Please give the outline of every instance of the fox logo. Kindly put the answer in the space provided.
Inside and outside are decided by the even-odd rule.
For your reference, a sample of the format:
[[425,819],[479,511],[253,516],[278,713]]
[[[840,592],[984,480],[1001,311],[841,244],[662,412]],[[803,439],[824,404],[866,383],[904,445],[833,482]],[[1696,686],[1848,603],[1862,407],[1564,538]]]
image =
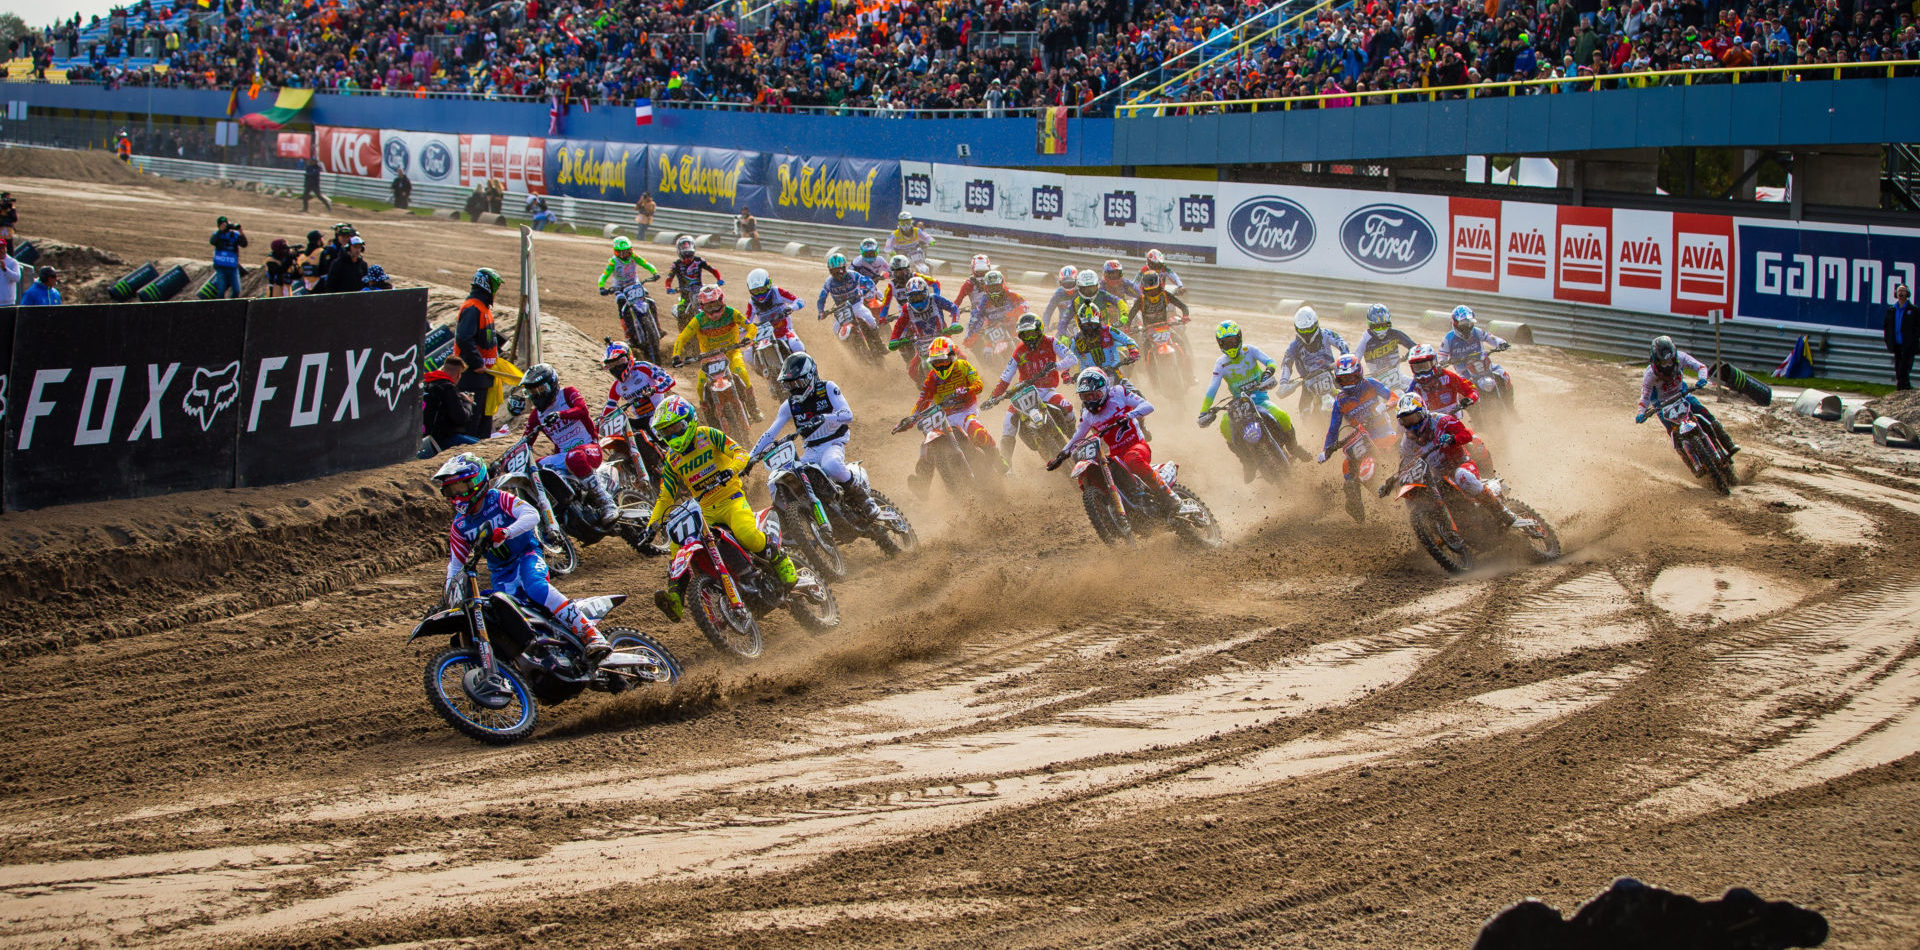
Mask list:
[[183,410],[197,420],[204,431],[208,430],[218,414],[236,402],[240,389],[240,362],[236,360],[219,370],[213,372],[203,368],[195,368],[190,388],[186,393],[182,403]]
[[413,389],[419,378],[417,347],[410,347],[401,354],[383,353],[380,368],[373,385],[374,391],[386,401],[390,411],[395,410],[402,396]]

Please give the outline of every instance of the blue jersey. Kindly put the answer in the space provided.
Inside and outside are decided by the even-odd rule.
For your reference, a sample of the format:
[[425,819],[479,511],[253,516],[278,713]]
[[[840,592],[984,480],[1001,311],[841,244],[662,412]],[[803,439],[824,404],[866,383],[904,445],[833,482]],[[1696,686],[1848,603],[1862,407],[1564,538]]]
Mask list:
[[827,301],[830,295],[836,304],[864,301],[874,288],[874,283],[861,273],[849,270],[845,277],[829,277],[821,289],[817,305],[823,313],[828,312]]
[[1366,373],[1376,374],[1398,366],[1404,359],[1405,351],[1410,350],[1416,345],[1414,340],[1404,332],[1397,329],[1390,328],[1383,332],[1368,330],[1362,339],[1362,357]]
[[1340,389],[1334,399],[1330,422],[1324,450],[1330,453],[1336,444],[1342,423],[1347,422],[1368,430],[1369,435],[1376,438],[1394,433],[1388,414],[1396,397],[1394,392],[1378,381],[1370,378],[1362,378],[1358,384]]
[[1137,345],[1123,331],[1109,327],[1103,327],[1097,337],[1091,339],[1079,334],[1073,338],[1071,347],[1082,366],[1096,366],[1110,370],[1119,366],[1127,354],[1126,350]]
[[1469,360],[1483,355],[1483,347],[1496,347],[1505,346],[1506,342],[1476,326],[1470,333],[1463,335],[1456,330],[1450,331],[1444,336],[1441,347],[1445,364],[1451,366],[1463,364]]
[[450,553],[449,578],[454,577],[471,550],[471,540],[477,536],[483,539],[495,529],[505,530],[508,537],[499,545],[484,551],[491,572],[498,574],[506,572],[519,560],[538,551],[534,529],[539,521],[538,510],[505,492],[487,489],[479,500],[454,516],[450,529]]
[[1317,346],[1309,347],[1297,334],[1281,359],[1281,373],[1279,381],[1284,385],[1296,371],[1303,379],[1322,373],[1330,373],[1339,355],[1350,353],[1349,347],[1338,334],[1322,327],[1318,332]]

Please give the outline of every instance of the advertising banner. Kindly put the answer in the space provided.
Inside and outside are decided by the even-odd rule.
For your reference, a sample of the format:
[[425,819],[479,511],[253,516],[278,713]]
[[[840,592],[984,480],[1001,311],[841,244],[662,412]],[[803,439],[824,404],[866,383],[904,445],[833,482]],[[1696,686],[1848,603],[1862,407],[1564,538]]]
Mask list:
[[334,294],[250,300],[238,388],[241,395],[236,484],[242,487],[293,481],[406,460],[416,453],[421,435],[421,348],[426,328],[425,288],[352,294],[354,306],[343,310]]
[[381,178],[381,134],[379,130],[328,126],[315,126],[315,141],[318,159],[323,170],[337,174],[369,178]]
[[1819,323],[1878,331],[1895,284],[1913,287],[1920,272],[1920,230],[1801,223],[1796,225],[1741,219],[1735,222],[1738,250],[1738,315],[1762,319]]
[[1214,262],[1217,242],[1215,189],[1221,186],[1213,182],[1078,176],[1012,169],[902,162],[903,208],[931,223],[936,232],[944,229],[959,234],[1007,237],[1097,255],[1139,255],[1149,248],[1161,248],[1172,260]]
[[11,381],[11,366],[16,307],[9,305],[0,308],[0,507],[4,507],[5,491],[5,471],[4,458],[5,446],[10,444],[6,435],[10,421],[7,406]]
[[1388,280],[1403,285],[1445,287],[1451,273],[1465,267],[1485,280],[1486,260],[1460,259],[1441,244],[1468,226],[1487,227],[1482,219],[1450,227],[1450,201],[1443,197],[1221,182],[1216,188],[1223,227],[1220,232],[1218,260],[1230,266],[1267,267],[1278,265],[1289,271],[1361,280]]
[[306,133],[298,133],[280,132],[276,138],[276,157],[292,159],[305,159],[311,156],[312,137]]
[[7,391],[4,492],[6,508],[20,510],[59,504],[233,486],[236,433],[242,405],[240,371],[249,300],[16,308]]
[[799,155],[773,154],[767,160],[770,171],[763,176],[767,206],[753,210],[763,217],[837,225],[882,228],[892,227],[901,208],[900,163],[896,161],[852,159],[810,159]]
[[646,189],[648,147],[641,144],[563,139],[547,139],[545,147],[545,166],[549,174],[548,193],[553,195],[633,204]]
[[414,183],[449,186],[459,183],[458,172],[459,137],[447,134],[384,130],[380,132],[382,160],[381,177],[392,180],[403,170]]
[[648,173],[646,185],[659,207],[733,213],[744,206],[758,212],[766,207],[764,195],[764,154],[756,152],[691,147],[651,145],[647,149]]
[[458,140],[459,185],[468,188],[496,179],[504,183],[505,190],[512,193],[546,194],[548,190],[544,166],[546,139],[538,137],[496,135],[459,135]]

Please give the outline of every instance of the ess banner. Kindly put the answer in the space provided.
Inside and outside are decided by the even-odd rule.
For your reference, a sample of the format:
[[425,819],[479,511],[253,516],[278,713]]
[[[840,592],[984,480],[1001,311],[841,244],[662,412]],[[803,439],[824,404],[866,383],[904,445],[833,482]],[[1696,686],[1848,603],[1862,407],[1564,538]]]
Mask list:
[[1011,169],[902,162],[903,208],[930,221],[952,225],[964,233],[997,235],[1104,256],[1140,254],[1157,247],[1176,260],[1213,262],[1217,250],[1216,182],[1076,176]]

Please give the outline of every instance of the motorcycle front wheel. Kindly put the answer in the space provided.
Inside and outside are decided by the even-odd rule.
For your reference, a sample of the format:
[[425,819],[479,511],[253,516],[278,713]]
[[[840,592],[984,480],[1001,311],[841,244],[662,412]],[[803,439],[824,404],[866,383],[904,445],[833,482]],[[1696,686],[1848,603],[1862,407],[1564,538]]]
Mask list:
[[741,659],[757,659],[765,647],[761,631],[751,610],[733,608],[721,583],[715,577],[695,573],[687,586],[685,604],[696,624],[713,645],[722,652]]
[[1450,574],[1457,575],[1466,573],[1473,569],[1474,561],[1472,554],[1456,536],[1457,548],[1447,540],[1450,532],[1443,513],[1431,505],[1413,505],[1409,512],[1411,525],[1422,546],[1439,565]]
[[873,537],[877,544],[890,556],[913,550],[918,544],[917,533],[905,515],[889,498],[879,491],[869,488],[869,494],[876,506],[884,512],[893,514],[893,518],[885,520]]
[[1120,510],[1111,490],[1102,485],[1092,484],[1081,488],[1083,506],[1099,540],[1111,546],[1120,542],[1133,540],[1130,524],[1124,514]]
[[454,647],[441,652],[428,663],[424,676],[424,686],[430,704],[440,716],[459,732],[481,742],[497,745],[513,744],[531,734],[537,722],[537,704],[525,683],[509,667],[499,666],[495,671],[497,678],[490,682],[483,661],[476,651],[462,647]]
[[[578,550],[572,538],[563,531],[548,528],[544,514],[534,532],[551,574],[565,576],[574,572],[579,566]],[[521,485],[517,485],[511,490],[517,501],[532,506],[537,512],[542,510],[532,491]]]
[[1536,522],[1536,533],[1524,535],[1527,545],[1534,560],[1541,563],[1550,562],[1559,558],[1562,552],[1561,543],[1555,531],[1538,512],[1522,502],[1510,498],[1504,499],[1509,509],[1521,518]]

